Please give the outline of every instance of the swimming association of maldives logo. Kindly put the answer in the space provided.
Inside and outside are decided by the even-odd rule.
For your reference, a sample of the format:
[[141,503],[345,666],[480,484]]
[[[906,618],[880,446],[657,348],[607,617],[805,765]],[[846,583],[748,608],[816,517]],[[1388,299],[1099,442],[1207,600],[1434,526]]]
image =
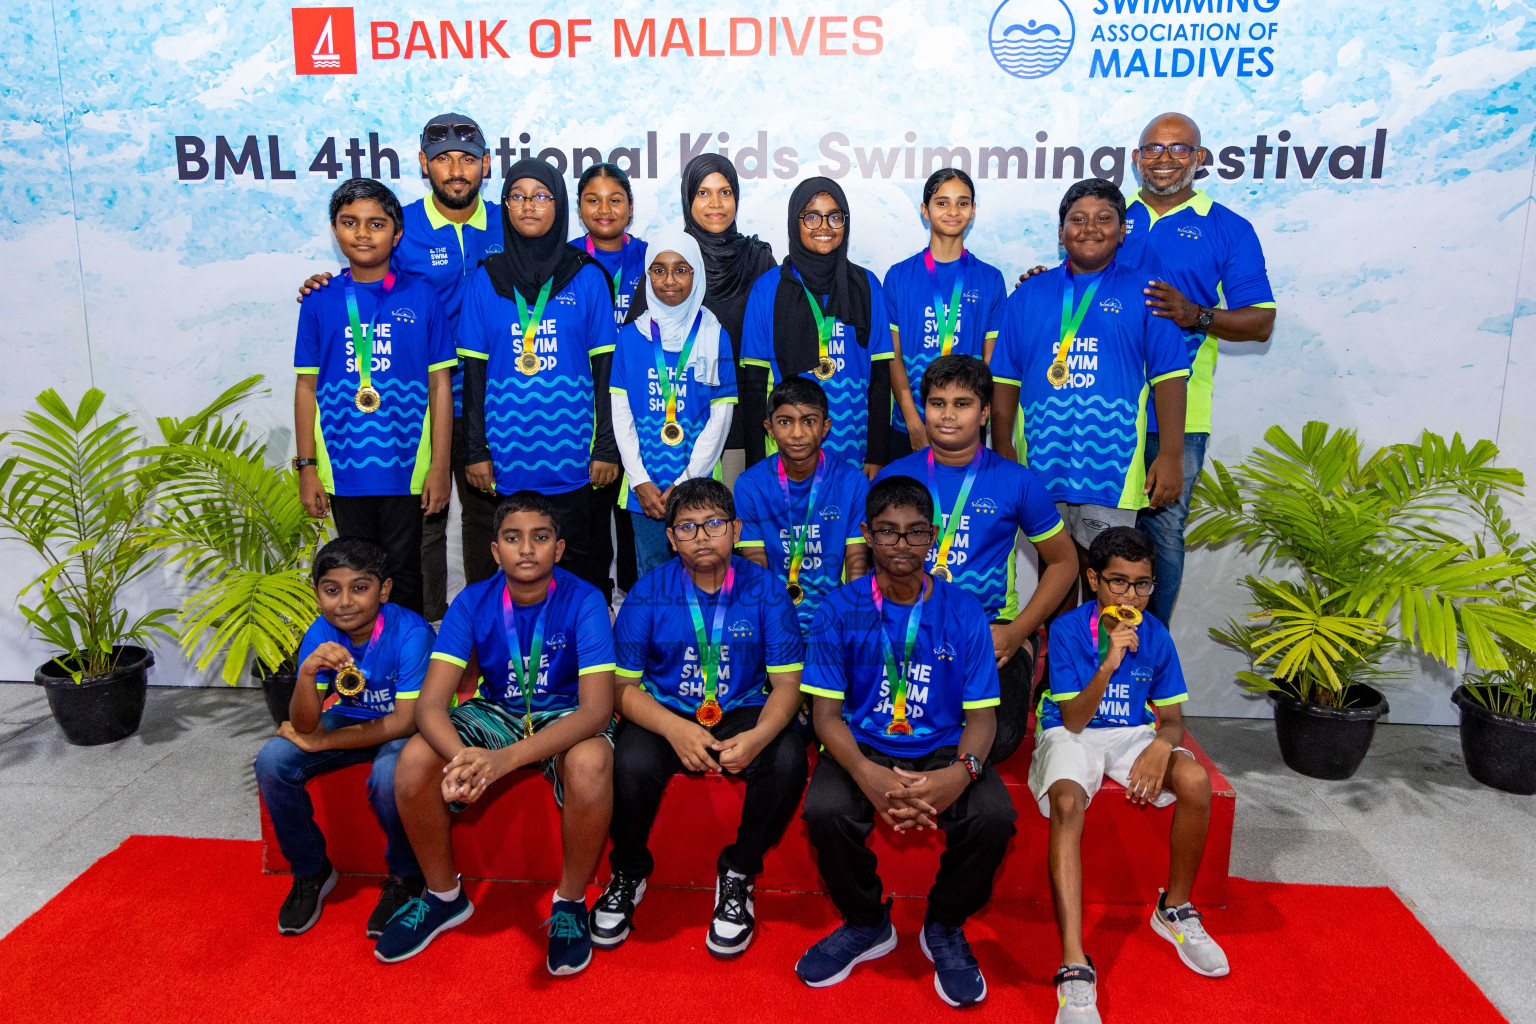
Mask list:
[[1040,79],[1060,68],[1070,54],[1075,36],[1075,21],[1064,0],[1005,0],[994,13],[989,29],[989,42],[992,54],[1000,67],[1009,74],[1022,79]]
[[353,7],[328,7],[324,8],[291,8],[296,75],[322,75],[355,74],[357,70],[356,42],[354,32]]

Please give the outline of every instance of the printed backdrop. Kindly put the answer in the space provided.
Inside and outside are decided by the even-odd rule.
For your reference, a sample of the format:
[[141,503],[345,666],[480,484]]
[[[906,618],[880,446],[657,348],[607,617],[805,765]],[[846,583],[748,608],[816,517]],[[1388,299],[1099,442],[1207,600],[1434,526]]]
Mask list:
[[[15,0],[5,14],[0,266],[7,294],[0,417],[9,426],[45,386],[73,398],[93,384],[144,418],[189,411],[241,376],[266,373],[272,393],[247,411],[281,455],[291,454],[291,358],[298,282],[340,260],[326,227],[326,198],[341,177],[380,175],[408,201],[424,194],[416,135],[427,117],[450,108],[476,116],[496,145],[487,192],[500,193],[502,169],[524,154],[541,155],[569,172],[603,157],[632,170],[641,236],[678,216],[678,169],[697,152],[725,151],[742,171],[741,225],[785,252],[785,202],[796,178],[822,173],[841,180],[850,197],[853,258],[881,272],[925,243],[917,206],[924,177],[944,163],[966,167],[978,180],[979,215],[968,246],[1012,276],[1056,257],[1054,209],[1069,181],[1094,173],[1133,188],[1127,151],[1153,113],[1176,108],[1197,117],[1215,161],[1201,186],[1257,224],[1280,307],[1271,344],[1222,347],[1211,454],[1235,460],[1274,422],[1296,427],[1311,417],[1357,427],[1371,444],[1410,439],[1424,428],[1498,440],[1509,463],[1536,471],[1536,360],[1518,344],[1536,342],[1536,247],[1531,242],[1536,15],[1521,2],[1334,3],[1323,0],[833,0],[742,3],[378,2],[313,9],[257,0],[192,5],[143,0],[104,5]],[[1233,579],[1250,568],[1247,556],[1228,551],[1194,553],[1175,626],[1199,714],[1268,714],[1230,681],[1239,660],[1206,639],[1206,628],[1241,610]],[[0,678],[27,679],[48,652],[29,638],[9,598],[36,567],[13,545],[0,563]],[[1451,721],[1448,678],[1413,667],[1392,698],[1394,721]],[[162,649],[154,683],[202,683],[170,649]],[[175,581],[159,579],[133,600],[163,600]]]

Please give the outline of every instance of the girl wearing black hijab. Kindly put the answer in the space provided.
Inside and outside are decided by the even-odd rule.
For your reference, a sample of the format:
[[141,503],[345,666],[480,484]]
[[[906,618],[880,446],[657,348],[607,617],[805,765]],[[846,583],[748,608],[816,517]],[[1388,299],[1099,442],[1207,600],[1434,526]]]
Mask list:
[[458,345],[465,366],[463,415],[466,471],[470,485],[503,495],[529,489],[548,496],[560,512],[565,551],[560,566],[608,593],[607,570],[592,557],[590,487],[611,484],[619,474],[619,455],[613,435],[608,395],[610,367],[617,334],[610,282],[600,263],[568,242],[568,201],[563,178],[543,160],[522,160],[510,167],[501,199],[505,251],[486,258],[469,285],[460,315]]
[[[740,360],[745,313],[753,284],[776,265],[771,246],[756,236],[744,236],[737,228],[739,185],[737,170],[728,158],[708,152],[690,161],[682,176],[682,208],[685,232],[699,243],[704,263],[706,289],[703,304],[714,315],[731,341],[732,358]],[[757,449],[762,449],[762,415],[754,420],[733,419],[722,460],[722,476],[729,487],[744,467],[744,435],[753,437]],[[645,308],[644,295],[638,295],[628,320],[633,321]]]
[[[850,228],[848,205],[840,185],[827,177],[813,177],[800,183],[790,197],[788,216],[789,254],[781,266],[761,277],[753,287],[747,306],[742,345],[741,421],[755,426],[765,422],[767,391],[777,382],[798,374],[818,380],[828,396],[830,431],[822,446],[828,456],[841,458],[872,477],[885,460],[890,419],[890,363],[893,353],[880,281],[875,274],[850,262],[847,256]],[[747,461],[750,465],[766,456],[767,439],[760,430],[748,433]]]

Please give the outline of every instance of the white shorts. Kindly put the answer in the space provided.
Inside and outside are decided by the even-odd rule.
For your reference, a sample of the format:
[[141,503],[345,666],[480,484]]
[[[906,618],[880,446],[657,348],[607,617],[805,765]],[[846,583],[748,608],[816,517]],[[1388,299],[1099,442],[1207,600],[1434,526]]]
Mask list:
[[[1042,814],[1050,817],[1049,790],[1056,781],[1069,780],[1078,783],[1085,790],[1090,803],[1106,776],[1124,787],[1136,759],[1156,737],[1153,726],[1087,728],[1076,734],[1061,725],[1038,734],[1028,776],[1028,784]],[[1152,803],[1159,808],[1175,802],[1175,795],[1165,788]],[[1194,756],[1189,750],[1179,747],[1174,752]]]

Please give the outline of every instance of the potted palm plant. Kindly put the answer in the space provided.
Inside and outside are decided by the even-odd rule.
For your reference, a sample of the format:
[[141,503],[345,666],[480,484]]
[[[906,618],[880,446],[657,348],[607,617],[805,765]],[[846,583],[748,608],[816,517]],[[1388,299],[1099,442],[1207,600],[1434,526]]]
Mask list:
[[1274,426],[1247,459],[1229,469],[1218,460],[1197,484],[1187,543],[1215,545],[1234,541],[1260,553],[1260,569],[1277,575],[1249,575],[1242,581],[1254,605],[1245,623],[1230,618],[1226,629],[1211,629],[1212,638],[1247,655],[1252,670],[1238,673],[1239,684],[1275,699],[1277,736],[1284,761],[1294,770],[1321,779],[1347,779],[1361,764],[1387,701],[1372,684],[1385,678],[1384,658],[1397,651],[1409,650],[1450,665],[1464,646],[1479,665],[1498,671],[1509,667],[1499,643],[1536,650],[1536,624],[1504,603],[1497,584],[1522,572],[1519,562],[1504,552],[1486,552],[1475,543],[1473,503],[1479,496],[1513,491],[1523,484],[1519,471],[1493,466],[1498,449],[1486,440],[1470,446],[1426,432],[1419,444],[1390,446],[1367,456],[1354,432],[1307,422],[1299,439]]
[[[306,514],[287,465],[270,466],[266,443],[248,437],[245,423],[215,418],[158,451],[167,468],[158,503],[156,542],[192,583],[193,589],[176,622],[182,649],[197,654],[196,668],[203,671],[222,657],[221,679],[235,685],[250,660],[252,674],[261,682],[275,723],[285,719],[297,672],[293,659],[304,632],[318,613],[307,567],[326,530],[325,523]],[[253,394],[263,378],[253,377],[230,390],[235,401]]]

